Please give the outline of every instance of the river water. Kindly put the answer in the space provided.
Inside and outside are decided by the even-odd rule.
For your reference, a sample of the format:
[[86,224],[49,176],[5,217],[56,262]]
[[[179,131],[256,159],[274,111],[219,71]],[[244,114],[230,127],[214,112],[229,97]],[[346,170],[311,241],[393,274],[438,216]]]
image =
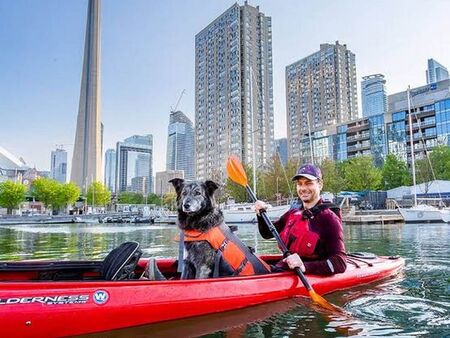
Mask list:
[[[440,224],[393,224],[389,225],[345,225],[345,243],[348,251],[372,252],[381,255],[399,255],[405,258],[406,266],[403,272],[395,278],[372,285],[326,295],[328,301],[344,308],[350,313],[351,317],[331,317],[314,308],[307,299],[294,299],[257,306],[242,310],[166,323],[116,331],[94,336],[103,337],[171,337],[175,336],[238,337],[332,337],[355,336],[386,337],[450,337],[450,225]],[[178,248],[173,239],[178,232],[174,225],[151,225],[72,224],[68,225],[42,225],[0,226],[0,260],[51,259],[79,260],[92,259],[101,259],[111,250],[124,241],[133,240],[140,243],[145,256],[162,257],[177,257]],[[255,247],[258,253],[277,253],[275,242],[261,239],[254,225],[239,225],[237,234],[248,245]]]

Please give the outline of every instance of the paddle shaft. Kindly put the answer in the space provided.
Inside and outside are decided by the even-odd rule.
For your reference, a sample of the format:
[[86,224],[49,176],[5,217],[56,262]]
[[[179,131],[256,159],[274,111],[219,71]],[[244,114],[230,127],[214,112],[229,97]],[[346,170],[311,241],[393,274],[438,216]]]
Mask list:
[[[263,219],[268,227],[270,231],[275,238],[277,242],[283,253],[283,257],[288,257],[291,253],[284,243],[275,227],[269,218],[265,210],[261,210],[260,215]],[[308,281],[299,267],[295,267],[294,270],[302,282],[305,287],[308,291],[312,291],[312,288]],[[247,183],[246,188],[247,192],[254,203],[257,199],[256,196],[248,184]]]

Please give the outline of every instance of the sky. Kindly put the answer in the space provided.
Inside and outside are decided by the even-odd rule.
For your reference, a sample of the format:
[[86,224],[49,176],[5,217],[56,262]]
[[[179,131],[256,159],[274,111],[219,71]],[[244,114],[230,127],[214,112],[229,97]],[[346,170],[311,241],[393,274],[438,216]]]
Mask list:
[[[170,108],[175,106],[183,89],[187,92],[181,99],[178,108],[195,121],[195,35],[236,2],[221,0],[103,0],[101,18],[101,106],[104,128],[104,150],[115,147],[116,142],[133,135],[153,134],[154,144],[154,171],[164,170]],[[285,74],[286,66],[319,50],[320,44],[340,42],[355,54],[358,82],[358,104],[361,111],[360,82],[363,76],[378,73],[385,74],[388,95],[427,83],[425,73],[428,58],[433,58],[450,69],[450,0],[364,0],[310,0],[250,0],[249,5],[258,6],[265,15],[272,17],[273,42],[274,104],[275,138],[286,137]],[[39,170],[50,170],[50,152],[61,144],[67,150],[70,168],[78,110],[87,8],[87,0],[0,0],[0,145]]]

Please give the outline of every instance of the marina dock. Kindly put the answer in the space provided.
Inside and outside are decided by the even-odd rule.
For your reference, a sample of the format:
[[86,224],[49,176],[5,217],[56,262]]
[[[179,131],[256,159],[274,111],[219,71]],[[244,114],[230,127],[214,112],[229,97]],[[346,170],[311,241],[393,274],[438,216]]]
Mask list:
[[397,209],[392,210],[364,210],[352,211],[343,214],[343,222],[349,224],[375,224],[398,223],[403,223],[404,221],[403,217]]

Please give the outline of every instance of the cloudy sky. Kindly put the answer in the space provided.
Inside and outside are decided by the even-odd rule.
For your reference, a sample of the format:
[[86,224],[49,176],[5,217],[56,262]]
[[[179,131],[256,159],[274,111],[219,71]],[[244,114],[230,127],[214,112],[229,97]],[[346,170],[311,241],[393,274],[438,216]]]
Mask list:
[[[104,149],[115,147],[116,142],[134,134],[154,134],[154,167],[156,171],[164,170],[168,119],[170,107],[175,105],[182,90],[187,90],[178,107],[194,121],[194,36],[235,2],[234,1],[186,0],[102,0],[102,118],[105,128]],[[426,84],[425,70],[428,58],[433,58],[450,68],[450,0],[408,0],[350,1],[253,0],[248,3],[260,7],[261,11],[272,18],[273,42],[275,134],[277,138],[286,136],[286,122],[284,72],[286,66],[318,50],[321,43],[333,43],[338,40],[356,54],[358,84],[364,75],[379,73],[386,75],[388,94],[404,90],[409,84],[413,87]],[[57,144],[63,144],[69,153],[69,167],[73,147],[79,96],[87,5],[87,0],[0,0],[0,145],[17,156],[23,157],[28,165],[44,170],[50,168],[50,153]]]

